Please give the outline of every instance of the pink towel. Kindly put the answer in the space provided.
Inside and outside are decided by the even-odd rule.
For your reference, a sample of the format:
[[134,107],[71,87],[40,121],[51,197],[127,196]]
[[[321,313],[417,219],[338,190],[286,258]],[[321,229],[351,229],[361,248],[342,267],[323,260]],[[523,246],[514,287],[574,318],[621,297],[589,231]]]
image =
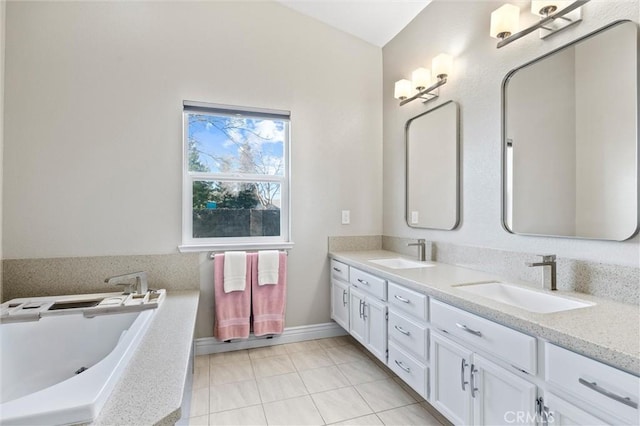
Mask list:
[[282,334],[284,327],[284,323],[286,299],[287,263],[287,254],[283,252],[279,254],[278,284],[258,286],[258,268],[257,253],[254,258],[252,268],[252,293],[253,331],[256,336],[260,336],[272,334]]
[[252,266],[257,258],[257,254],[247,254],[247,284],[244,291],[235,291],[228,293],[224,293],[224,254],[216,254],[214,260],[214,285],[215,307],[214,336],[219,340],[224,341],[232,339],[248,339],[250,328],[251,296],[251,281]]

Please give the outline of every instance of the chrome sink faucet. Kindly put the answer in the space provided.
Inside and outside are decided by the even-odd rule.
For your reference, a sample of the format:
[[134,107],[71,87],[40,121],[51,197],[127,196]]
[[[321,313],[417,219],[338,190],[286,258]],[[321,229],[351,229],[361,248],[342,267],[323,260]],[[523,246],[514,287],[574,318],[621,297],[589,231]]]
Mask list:
[[[109,277],[105,279],[105,283],[124,286],[124,293],[129,294],[131,293],[146,294],[148,290],[147,273],[143,271],[139,271],[141,272],[137,272]],[[135,278],[136,280],[135,289],[132,284],[119,282],[119,281],[132,279]]]
[[534,267],[543,266],[543,289],[552,290],[554,291],[557,290],[556,285],[556,255],[541,255],[541,262],[527,262],[526,266],[530,267]]
[[425,239],[418,239],[416,243],[408,243],[407,246],[417,246],[418,248],[418,260],[421,261],[426,261],[426,253],[425,255],[426,249],[426,243]]

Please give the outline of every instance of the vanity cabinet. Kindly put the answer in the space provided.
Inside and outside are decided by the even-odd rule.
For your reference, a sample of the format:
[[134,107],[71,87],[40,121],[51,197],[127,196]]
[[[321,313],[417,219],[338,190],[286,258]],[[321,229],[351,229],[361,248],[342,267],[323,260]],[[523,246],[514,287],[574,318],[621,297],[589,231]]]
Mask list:
[[535,414],[537,389],[536,385],[521,378],[465,347],[435,332],[431,333],[431,362],[430,403],[456,425],[491,425],[515,423],[520,424],[536,424]]
[[349,330],[350,334],[370,351],[379,359],[386,364],[387,360],[387,307],[385,303],[378,301],[374,298],[358,288],[352,287],[350,293],[350,326]]
[[335,260],[331,260],[331,318],[342,327],[346,330],[349,330],[349,323],[350,319],[349,310],[350,291],[349,276],[349,266],[341,262]]
[[[545,377],[547,387],[552,395],[570,395],[582,409],[592,412],[595,416],[610,419],[609,423],[636,425],[640,423],[640,412],[638,408],[638,404],[640,397],[640,378],[552,344],[546,343],[545,348],[545,362],[546,366]],[[553,404],[560,406],[561,419],[563,408],[565,418],[578,415],[580,409],[577,405],[572,409],[566,411],[566,406],[552,397],[550,401],[545,398],[545,404],[553,415],[554,409]]]
[[349,312],[349,305],[350,293],[349,284],[333,279],[331,285],[331,318],[342,327],[346,330],[349,330],[350,317]]
[[543,399],[545,406],[545,415],[548,419],[548,423],[557,426],[582,425],[604,425],[608,423],[605,421],[568,402],[555,394],[550,392],[545,392]]

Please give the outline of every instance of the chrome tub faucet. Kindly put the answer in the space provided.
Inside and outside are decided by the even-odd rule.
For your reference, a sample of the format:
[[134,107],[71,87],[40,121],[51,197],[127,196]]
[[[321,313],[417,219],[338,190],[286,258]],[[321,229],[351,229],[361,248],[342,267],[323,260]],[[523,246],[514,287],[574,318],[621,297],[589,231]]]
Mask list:
[[526,266],[530,267],[534,267],[543,266],[543,289],[552,290],[554,291],[557,290],[556,283],[556,255],[540,255],[542,258],[540,262],[525,262]]
[[[109,277],[105,279],[105,283],[117,285],[124,286],[124,294],[136,293],[141,294],[146,294],[148,290],[147,273],[143,271],[139,271],[141,272],[137,272]],[[136,281],[135,286],[129,283],[124,283],[120,281],[134,279],[134,277]]]
[[416,243],[408,243],[407,246],[417,246],[418,248],[418,260],[421,261],[426,261],[426,243],[425,239],[418,239]]

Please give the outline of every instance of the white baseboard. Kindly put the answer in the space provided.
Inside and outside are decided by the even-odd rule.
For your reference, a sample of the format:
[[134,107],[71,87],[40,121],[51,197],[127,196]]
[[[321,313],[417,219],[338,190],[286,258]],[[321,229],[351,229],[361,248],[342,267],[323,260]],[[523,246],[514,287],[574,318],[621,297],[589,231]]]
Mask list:
[[344,329],[334,322],[311,325],[285,328],[282,334],[269,338],[250,335],[248,339],[228,342],[220,341],[213,337],[199,338],[195,340],[195,355],[201,355],[262,347],[288,343],[292,343],[310,340],[346,335],[348,334]]

